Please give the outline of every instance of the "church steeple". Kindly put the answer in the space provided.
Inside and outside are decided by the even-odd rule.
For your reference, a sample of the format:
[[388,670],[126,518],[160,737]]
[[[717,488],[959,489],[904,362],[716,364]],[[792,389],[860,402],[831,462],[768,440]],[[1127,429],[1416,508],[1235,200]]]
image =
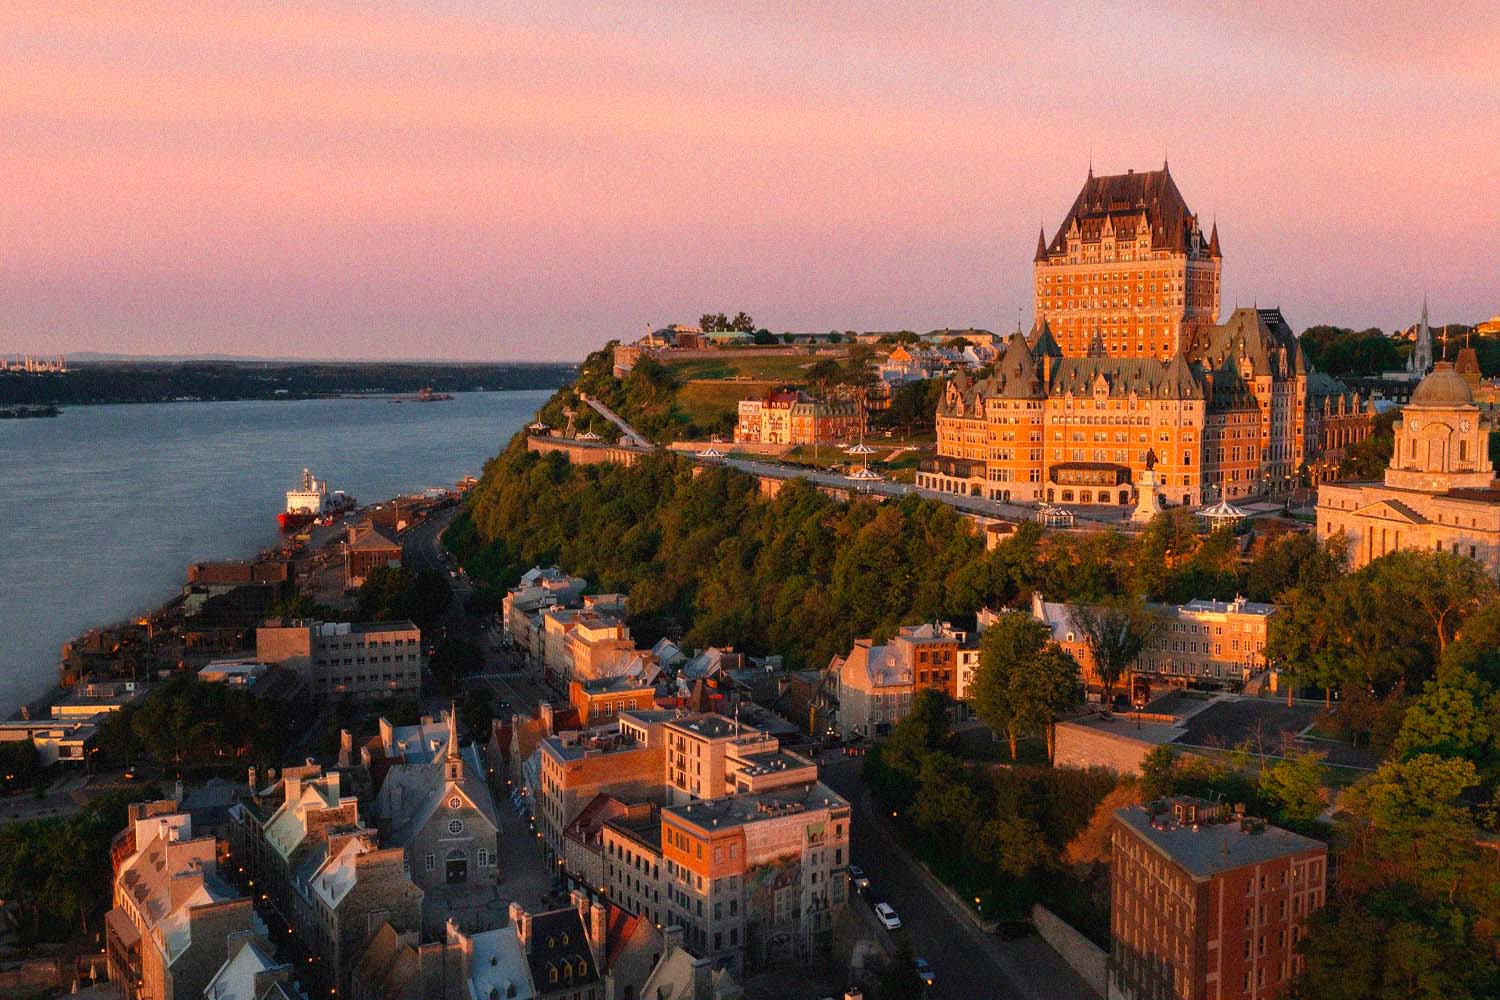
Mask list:
[[1039,262],[1046,261],[1048,257],[1044,225],[1039,232],[1039,237],[1036,252],[1034,257],[1034,261]]
[[450,704],[447,722],[448,736],[448,743],[445,756],[445,775],[448,780],[461,781],[463,764],[459,746],[458,728],[456,710],[456,701]]

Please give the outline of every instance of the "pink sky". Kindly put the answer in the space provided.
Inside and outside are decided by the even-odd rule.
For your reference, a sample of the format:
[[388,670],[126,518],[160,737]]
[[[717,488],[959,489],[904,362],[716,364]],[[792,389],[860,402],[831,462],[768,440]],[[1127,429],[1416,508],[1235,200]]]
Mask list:
[[1198,4],[1193,13],[1151,4],[821,4],[800,14],[781,4],[703,3],[663,14],[629,2],[547,6],[517,3],[80,4],[11,0],[0,19],[0,350],[258,354],[321,357],[575,358],[605,340],[715,310],[745,309],[774,330],[1011,327],[1030,318],[1031,258],[1039,222],[1055,228],[1082,181],[1091,147],[1097,172],[1158,168],[1165,152],[1190,206],[1221,229],[1226,304],[1280,304],[1296,329],[1320,322],[1391,327],[1414,320],[1425,288],[1436,321],[1475,322],[1500,310],[1500,28],[1492,4],[1320,4]]

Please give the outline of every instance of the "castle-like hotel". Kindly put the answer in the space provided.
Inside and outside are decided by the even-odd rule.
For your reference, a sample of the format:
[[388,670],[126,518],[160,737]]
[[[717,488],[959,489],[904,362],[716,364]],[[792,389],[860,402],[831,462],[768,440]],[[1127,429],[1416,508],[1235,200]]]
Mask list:
[[937,459],[926,461],[916,480],[920,487],[1005,501],[1131,506],[1151,452],[1162,498],[1173,504],[1193,505],[1289,490],[1306,479],[1315,483],[1342,458],[1346,448],[1369,435],[1374,416],[1342,382],[1314,371],[1279,309],[1238,308],[1219,323],[1222,253],[1216,224],[1206,238],[1164,164],[1162,170],[1103,177],[1092,173],[1050,243],[1042,232],[1034,260],[1035,323],[1029,336],[1015,332],[991,374],[974,382],[962,374],[949,381],[937,415]]

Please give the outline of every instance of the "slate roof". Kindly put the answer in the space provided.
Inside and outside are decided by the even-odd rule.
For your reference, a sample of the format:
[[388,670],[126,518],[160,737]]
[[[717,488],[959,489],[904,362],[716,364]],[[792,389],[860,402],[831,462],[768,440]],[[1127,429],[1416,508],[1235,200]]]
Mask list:
[[455,791],[469,801],[495,829],[499,829],[499,820],[491,796],[482,776],[484,772],[475,746],[471,745],[460,751],[463,761],[462,778],[456,782],[447,781],[443,760],[414,764],[410,763],[393,766],[382,784],[379,795],[380,815],[390,823],[392,845],[408,846],[451,792]]
[[1197,229],[1196,216],[1191,212],[1164,163],[1162,170],[1095,177],[1091,172],[1048,247],[1048,255],[1065,252],[1068,233],[1076,223],[1082,242],[1099,242],[1106,229],[1112,229],[1118,239],[1134,239],[1143,226],[1149,231],[1152,248],[1184,252],[1190,248],[1192,235]]
[[582,918],[577,909],[571,907],[534,915],[531,919],[529,961],[533,981],[542,994],[564,989],[571,990],[585,989],[601,981],[586,934]]

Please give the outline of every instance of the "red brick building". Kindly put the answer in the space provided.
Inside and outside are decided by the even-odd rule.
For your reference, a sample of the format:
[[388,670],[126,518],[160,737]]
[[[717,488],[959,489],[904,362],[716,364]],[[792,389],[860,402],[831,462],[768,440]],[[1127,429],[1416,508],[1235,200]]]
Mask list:
[[1302,961],[1295,949],[1311,917],[1326,899],[1327,845],[1256,820],[1226,814],[1224,805],[1183,797],[1117,811],[1111,844],[1111,948],[1109,963],[1109,997],[1135,1000],[1268,1000],[1279,995]]

